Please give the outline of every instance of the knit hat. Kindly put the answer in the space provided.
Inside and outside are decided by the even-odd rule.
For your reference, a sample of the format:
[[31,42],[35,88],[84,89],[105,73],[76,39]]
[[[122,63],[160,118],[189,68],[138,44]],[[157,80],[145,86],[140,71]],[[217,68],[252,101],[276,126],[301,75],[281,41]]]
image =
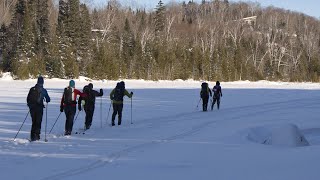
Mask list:
[[88,84],[89,89],[93,89],[93,84],[91,83]]
[[44,84],[44,80],[42,76],[39,76],[37,82],[37,84],[42,85]]
[[69,86],[73,88],[75,87],[75,81],[74,80],[70,80],[69,82]]

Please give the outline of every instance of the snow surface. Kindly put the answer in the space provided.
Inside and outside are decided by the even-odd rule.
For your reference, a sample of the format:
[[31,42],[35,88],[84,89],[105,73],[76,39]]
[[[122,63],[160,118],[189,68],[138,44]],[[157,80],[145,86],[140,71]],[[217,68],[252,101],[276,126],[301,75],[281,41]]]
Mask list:
[[[29,116],[15,142],[13,139],[27,114],[26,98],[29,88],[35,84],[37,80],[15,81],[7,77],[0,80],[0,179],[25,180],[29,179],[44,180],[86,180],[90,179],[135,180],[151,179],[156,180],[170,179],[177,180],[211,179],[222,180],[297,180],[305,179],[312,180],[320,180],[320,173],[318,169],[320,165],[320,124],[319,117],[320,101],[319,84],[305,83],[287,83],[262,81],[258,82],[222,82],[223,94],[220,111],[216,109],[206,112],[200,112],[201,103],[196,109],[199,99],[200,81],[161,81],[155,82],[140,80],[125,80],[127,89],[134,92],[132,104],[132,116],[133,124],[131,124],[131,99],[125,98],[123,117],[123,122],[121,126],[109,127],[111,111],[107,122],[108,111],[110,106],[109,93],[118,81],[93,81],[94,89],[103,88],[105,94],[102,99],[98,98],[96,102],[96,108],[92,128],[84,134],[75,134],[69,137],[61,136],[64,130],[65,116],[62,114],[51,134],[47,135],[48,142],[44,142],[45,130],[45,110],[42,126],[41,141],[30,143],[25,139],[29,137],[31,121]],[[269,127],[276,127],[285,124],[295,124],[311,146],[297,147],[291,147],[267,145],[263,144],[263,140],[270,135]],[[50,130],[59,114],[59,104],[63,89],[68,84],[68,80],[53,79],[45,81],[45,85],[52,100],[48,107],[47,133]],[[83,127],[85,114],[81,111],[74,125],[74,132]],[[76,79],[76,88],[80,89],[87,84],[86,78]],[[102,112],[102,128],[101,123],[100,112]],[[209,82],[211,88],[215,83]],[[284,137],[283,141],[288,140]]]

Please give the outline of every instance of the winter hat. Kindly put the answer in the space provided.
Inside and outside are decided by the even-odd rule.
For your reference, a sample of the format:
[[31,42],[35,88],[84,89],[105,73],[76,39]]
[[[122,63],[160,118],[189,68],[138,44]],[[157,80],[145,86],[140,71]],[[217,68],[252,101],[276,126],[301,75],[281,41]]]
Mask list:
[[70,80],[69,82],[69,86],[74,88],[75,86],[75,81],[74,80]]
[[37,82],[37,84],[42,85],[44,84],[44,80],[42,76],[39,76]]
[[125,84],[124,81],[122,81],[118,84],[123,88],[125,88]]
[[91,83],[88,84],[89,89],[93,89],[93,84]]

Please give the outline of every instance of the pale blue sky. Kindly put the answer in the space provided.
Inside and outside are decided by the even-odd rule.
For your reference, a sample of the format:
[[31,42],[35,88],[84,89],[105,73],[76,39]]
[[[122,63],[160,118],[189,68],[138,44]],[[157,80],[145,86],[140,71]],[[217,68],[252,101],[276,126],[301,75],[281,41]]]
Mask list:
[[[291,10],[294,11],[302,12],[308,15],[313,16],[317,18],[320,18],[320,9],[319,11],[320,4],[320,0],[252,0],[252,2],[259,2],[263,7],[273,5],[273,6]],[[125,5],[128,6],[135,6],[139,3],[138,7],[145,7],[148,9],[152,8],[151,9],[155,7],[159,1],[160,0],[118,0],[121,2]],[[99,6],[100,5],[105,4],[108,0],[90,0],[94,3]],[[182,0],[162,0],[165,4],[171,1],[180,2],[184,1]],[[196,2],[201,2],[201,0],[193,0]],[[230,2],[234,2],[238,0],[230,0]],[[187,2],[190,0],[184,0]],[[241,0],[245,2],[247,0]]]

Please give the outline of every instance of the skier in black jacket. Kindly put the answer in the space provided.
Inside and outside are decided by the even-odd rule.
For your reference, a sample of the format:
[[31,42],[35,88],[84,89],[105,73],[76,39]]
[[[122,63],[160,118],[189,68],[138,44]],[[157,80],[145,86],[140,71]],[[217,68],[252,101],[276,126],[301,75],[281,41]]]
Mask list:
[[87,97],[80,97],[78,101],[78,110],[80,111],[82,110],[81,106],[82,104],[86,114],[85,121],[85,127],[86,129],[90,129],[92,122],[95,106],[95,101],[96,97],[104,96],[103,95],[103,91],[104,90],[100,89],[100,92],[93,90],[93,84],[91,83],[87,84],[89,85],[84,86],[83,91],[83,92],[87,94]]
[[208,83],[204,82],[203,82],[201,86],[200,97],[202,98],[203,104],[203,111],[207,111],[208,102],[209,98],[209,94],[211,98],[212,97],[212,93],[208,85]]

